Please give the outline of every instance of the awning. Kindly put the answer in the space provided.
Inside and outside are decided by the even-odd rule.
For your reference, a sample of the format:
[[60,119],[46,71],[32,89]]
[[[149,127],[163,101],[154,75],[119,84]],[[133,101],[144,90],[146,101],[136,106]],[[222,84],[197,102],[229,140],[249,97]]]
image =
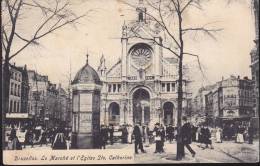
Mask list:
[[28,113],[6,113],[6,118],[10,118],[21,119],[26,119],[31,118],[31,115],[30,117]]

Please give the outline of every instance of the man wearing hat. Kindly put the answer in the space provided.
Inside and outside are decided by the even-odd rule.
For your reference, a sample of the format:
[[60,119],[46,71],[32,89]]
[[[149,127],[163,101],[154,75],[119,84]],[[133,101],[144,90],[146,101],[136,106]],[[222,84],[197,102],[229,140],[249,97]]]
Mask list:
[[[192,138],[191,133],[192,133],[191,129],[191,125],[190,124],[187,120],[187,117],[184,117],[182,118],[184,123],[182,127],[181,128],[181,137],[183,145],[189,150],[192,155],[192,157],[194,157],[196,153],[195,152],[190,146],[189,144],[191,144],[192,140],[191,142]],[[183,156],[185,153],[184,151]]]
[[140,127],[141,124],[137,123],[134,128],[133,133],[135,141],[135,153],[138,154],[138,146],[139,148],[141,151],[141,152],[145,153],[145,152],[143,148],[142,137],[142,133]]

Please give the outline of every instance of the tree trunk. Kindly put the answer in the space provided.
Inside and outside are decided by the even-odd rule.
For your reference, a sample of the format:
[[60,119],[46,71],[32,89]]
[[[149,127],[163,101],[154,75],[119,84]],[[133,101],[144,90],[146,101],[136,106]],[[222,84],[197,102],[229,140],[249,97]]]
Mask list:
[[10,82],[10,78],[9,63],[8,61],[5,61],[3,68],[3,75],[2,82],[3,84],[2,91],[3,89],[2,94],[2,124],[4,124],[2,136],[2,141],[3,145],[2,148],[5,149],[5,133],[6,117],[6,113],[8,112],[9,108],[9,91],[10,87],[9,86]]
[[181,120],[182,116],[182,102],[183,98],[182,83],[183,74],[182,71],[182,62],[183,58],[184,57],[180,56],[179,63],[179,68],[178,72],[179,76],[178,85],[178,98],[177,102],[178,106],[177,121],[177,131],[178,135],[177,144],[177,160],[181,160],[184,155],[184,145],[182,143],[181,128],[182,124]]
[[[178,27],[179,32],[180,48],[179,61],[178,72],[179,76],[178,83],[178,98],[177,102],[178,107],[177,122],[177,132],[178,136],[177,145],[177,160],[181,160],[185,154],[184,149],[184,145],[182,142],[182,135],[181,131],[182,123],[182,110],[183,92],[182,84],[183,82],[183,55],[184,45],[182,33],[182,18],[181,11],[178,11],[178,15],[179,29]],[[178,9],[180,9],[179,2],[178,4]]]

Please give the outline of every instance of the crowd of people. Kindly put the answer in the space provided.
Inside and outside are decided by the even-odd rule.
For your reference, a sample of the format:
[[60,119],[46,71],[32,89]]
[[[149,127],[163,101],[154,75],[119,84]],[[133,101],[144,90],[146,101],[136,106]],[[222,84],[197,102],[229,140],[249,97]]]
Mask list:
[[[12,125],[10,133],[8,137],[7,149],[12,150],[20,150],[24,148],[26,148],[26,146],[31,146],[32,149],[36,144],[40,146],[44,145],[48,146],[48,144],[51,144],[52,149],[67,149],[69,145],[68,144],[69,140],[70,142],[71,133],[70,129],[61,126],[48,129],[47,129],[41,126],[24,128],[20,129],[17,129]],[[25,133],[24,140],[22,143],[18,138],[17,134],[17,130],[24,130],[23,132]]]
[[[101,125],[98,137],[98,148],[105,149],[107,144],[113,145],[114,143],[119,141],[124,144],[130,144],[134,143],[135,153],[139,153],[139,148],[144,154],[145,152],[144,147],[148,147],[155,142],[155,149],[154,153],[164,153],[164,148],[165,140],[173,144],[173,140],[180,141],[190,152],[195,157],[195,153],[189,144],[193,142],[197,142],[199,147],[203,149],[203,150],[207,148],[214,149],[213,143],[221,143],[224,141],[230,141],[232,140],[237,143],[243,143],[247,140],[249,144],[253,144],[254,128],[250,125],[247,127],[241,124],[236,125],[232,124],[223,126],[223,128],[219,127],[212,128],[206,123],[202,123],[198,125],[194,125],[187,121],[187,117],[183,117],[183,126],[180,129],[180,133],[178,136],[177,127],[170,124],[165,126],[163,124],[157,123],[152,127],[146,124],[137,123],[133,126],[129,124],[125,124],[115,128],[111,123],[109,126]],[[61,126],[48,129],[41,127],[40,128],[34,127],[25,128],[25,139],[23,143],[20,142],[16,134],[16,130],[13,125],[10,134],[9,133],[8,149],[19,149],[26,148],[26,146],[34,147],[35,143],[41,146],[51,144],[52,149],[66,149],[70,147],[71,134],[71,130]]]

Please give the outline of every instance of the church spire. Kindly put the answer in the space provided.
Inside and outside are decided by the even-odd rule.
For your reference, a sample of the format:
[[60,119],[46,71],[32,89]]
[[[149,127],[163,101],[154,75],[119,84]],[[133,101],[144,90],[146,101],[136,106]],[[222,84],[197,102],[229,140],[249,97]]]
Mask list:
[[86,60],[86,65],[88,65],[88,59],[89,55],[87,51]]
[[139,3],[137,8],[136,9],[137,13],[138,11],[138,21],[141,22],[146,22],[146,9],[144,5],[143,0],[139,0]]

